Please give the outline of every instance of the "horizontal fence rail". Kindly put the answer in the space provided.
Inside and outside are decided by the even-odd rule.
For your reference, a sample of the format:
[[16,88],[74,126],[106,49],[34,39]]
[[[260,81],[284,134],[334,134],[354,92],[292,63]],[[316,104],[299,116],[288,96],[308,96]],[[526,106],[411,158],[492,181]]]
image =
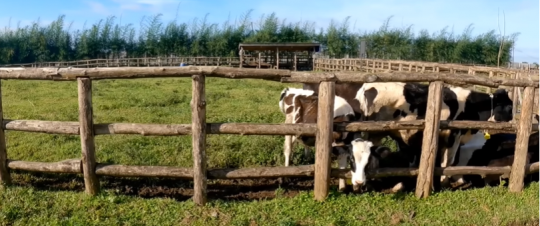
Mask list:
[[[314,177],[315,173],[315,165],[303,165],[301,166],[287,166],[244,168],[239,168],[209,169],[206,173],[208,179],[248,179],[269,178],[292,177]],[[193,168],[187,167],[159,166],[146,166],[126,165],[104,164],[97,163],[95,173],[100,176],[125,177],[155,177],[170,178],[193,179]],[[81,159],[71,159],[57,162],[40,162],[8,160],[8,168],[14,170],[21,170],[33,172],[74,174],[82,174],[81,163]],[[508,175],[511,170],[511,166],[500,167],[454,166],[445,168],[439,167],[434,168],[435,175],[446,175],[450,176],[455,175]],[[366,171],[366,175],[370,178],[381,178],[397,176],[417,176],[420,170],[416,168],[381,168],[379,169]],[[351,175],[350,170],[333,168],[330,173],[331,177],[336,178],[350,179]],[[525,168],[527,174],[539,172],[539,162],[527,164]]]
[[527,87],[539,87],[538,81],[527,79],[493,79],[465,74],[425,73],[398,72],[376,73],[342,72],[327,73],[321,72],[298,72],[280,69],[279,70],[242,69],[238,68],[218,67],[211,66],[207,67],[186,66],[188,67],[162,67],[142,68],[134,67],[112,68],[94,68],[90,69],[74,68],[0,68],[0,79],[19,79],[38,80],[73,81],[80,77],[86,77],[93,80],[108,79],[160,78],[171,77],[191,77],[194,75],[203,75],[207,77],[213,77],[237,79],[261,79],[278,81],[290,83],[317,83],[325,81],[330,81],[338,83],[390,82],[432,82],[439,81],[453,85],[462,85],[473,84],[496,88],[500,86]]
[[[206,123],[206,134],[227,134],[250,135],[315,135],[317,128],[316,123],[303,123],[299,124],[285,123],[280,124],[246,123]],[[146,136],[168,136],[191,135],[192,124],[155,124],[133,123],[105,123],[101,124],[94,124],[94,135],[101,135],[128,134],[136,134]],[[4,129],[7,130],[55,134],[80,135],[79,122],[55,121],[27,120],[18,120],[4,119]],[[396,130],[423,130],[425,126],[425,120],[414,120],[412,121],[384,121],[376,122],[372,121],[344,123],[334,123],[334,131],[345,132],[360,132]],[[440,129],[472,129],[495,130],[510,132],[516,132],[517,127],[514,123],[506,122],[462,121],[454,121],[442,120],[440,123]],[[532,126],[532,131],[539,131],[539,124],[535,122]]]
[[533,74],[538,73],[538,69],[523,69],[505,68],[484,66],[449,63],[424,62],[420,61],[389,60],[381,59],[357,58],[331,59],[319,58],[315,58],[314,61],[315,70],[330,71],[344,71],[348,70],[359,71],[363,70],[370,71],[398,70],[400,71],[405,70],[409,71],[422,72],[430,71],[437,72],[475,72],[488,74],[490,73],[500,73],[509,75],[513,73],[529,73]]
[[[465,175],[469,174],[492,175],[510,175],[509,191],[515,192],[523,190],[523,179],[526,173],[538,172],[538,163],[527,164],[526,160],[527,144],[532,131],[538,131],[538,124],[532,124],[532,110],[534,102],[534,92],[539,86],[538,82],[531,79],[509,79],[481,77],[470,74],[424,72],[299,72],[284,70],[245,69],[225,67],[188,67],[154,67],[82,68],[0,68],[0,79],[52,80],[57,81],[77,81],[79,104],[79,122],[72,122],[2,119],[3,128],[0,136],[0,170],[0,179],[3,184],[9,184],[11,180],[8,169],[47,172],[83,174],[86,192],[93,195],[98,193],[100,188],[98,176],[155,177],[170,177],[192,179],[194,183],[194,202],[200,206],[206,203],[206,179],[229,179],[293,176],[315,177],[314,197],[318,200],[325,200],[328,194],[330,177],[351,178],[348,170],[331,169],[330,162],[331,137],[333,131],[371,131],[413,129],[423,130],[424,136],[419,169],[409,168],[380,169],[367,173],[371,177],[402,176],[417,176],[416,196],[425,197],[431,193],[434,175]],[[216,77],[236,79],[261,79],[292,83],[321,83],[318,94],[320,99],[317,123],[309,124],[264,124],[242,123],[206,123],[205,77]],[[158,124],[124,123],[93,124],[93,116],[91,86],[91,80],[113,79],[158,78],[156,77],[188,77],[192,79],[192,124]],[[425,120],[372,122],[333,123],[333,113],[327,109],[332,109],[336,83],[350,83],[372,82],[430,82],[428,112]],[[290,167],[264,167],[240,169],[206,169],[206,134],[275,135],[315,135],[317,139],[315,165]],[[96,162],[94,136],[108,134],[138,134],[146,136],[169,136],[192,135],[194,167],[188,168],[165,166],[134,166],[103,164]],[[436,150],[438,145],[438,133],[439,129],[488,129],[517,132],[515,163],[510,167],[454,167],[440,168],[434,167]],[[480,85],[495,88],[502,86],[524,87],[523,102],[521,109],[522,118],[516,123],[504,123],[469,121],[438,121],[441,107],[442,89],[444,83],[455,85]],[[4,130],[81,135],[81,159],[49,163],[8,160],[5,145]]]

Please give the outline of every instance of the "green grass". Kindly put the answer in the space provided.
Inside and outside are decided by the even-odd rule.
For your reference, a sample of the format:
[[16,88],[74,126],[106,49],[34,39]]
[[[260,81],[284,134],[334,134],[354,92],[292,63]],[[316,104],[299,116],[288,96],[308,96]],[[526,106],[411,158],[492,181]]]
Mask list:
[[[347,195],[332,191],[327,202],[321,203],[313,201],[312,192],[302,192],[293,198],[281,197],[286,188],[276,190],[277,199],[256,201],[230,201],[210,200],[208,207],[197,207],[190,201],[179,201],[168,198],[145,198],[125,195],[113,189],[105,189],[98,197],[89,197],[78,189],[68,190],[50,190],[29,186],[12,186],[0,191],[0,225],[347,225],[384,225],[401,223],[407,225],[499,225],[533,223],[538,221],[539,183],[533,183],[520,194],[509,193],[505,187],[486,188],[452,192],[447,191],[434,194],[426,200],[418,200],[411,194],[386,195],[374,193]],[[120,122],[147,123],[190,123],[191,80],[187,79],[140,79],[136,80],[106,80],[93,82],[93,96],[95,123]],[[285,120],[278,107],[279,94],[284,87],[295,85],[255,80],[232,80],[207,78],[207,122],[232,122],[281,123]],[[45,120],[78,121],[77,86],[74,82],[16,81],[3,81],[2,92],[5,118]],[[117,164],[144,165],[192,166],[191,137],[145,137],[137,135],[116,135],[96,137],[97,161]],[[209,167],[243,167],[283,165],[283,136],[272,136],[208,135],[207,153]],[[81,157],[79,136],[55,135],[7,131],[8,159],[49,162]],[[17,174],[13,177],[20,182],[31,180],[29,174]],[[301,150],[293,154],[292,164],[301,164]]]

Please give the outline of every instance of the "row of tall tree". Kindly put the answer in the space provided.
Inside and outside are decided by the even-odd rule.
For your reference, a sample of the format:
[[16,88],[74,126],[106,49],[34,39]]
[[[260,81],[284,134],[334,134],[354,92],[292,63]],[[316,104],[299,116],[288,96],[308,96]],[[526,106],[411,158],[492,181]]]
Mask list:
[[509,61],[511,56],[510,52],[519,33],[503,36],[493,30],[476,36],[472,35],[472,24],[459,35],[446,27],[432,34],[425,30],[414,33],[412,25],[405,28],[390,28],[390,16],[378,30],[361,32],[351,30],[348,16],[341,22],[332,21],[326,29],[316,29],[315,23],[307,21],[291,22],[278,18],[275,14],[263,15],[258,19],[252,20],[250,10],[235,21],[226,21],[221,24],[209,23],[206,16],[201,20],[195,19],[190,22],[163,22],[160,14],[143,19],[138,29],[132,24],[119,24],[113,15],[94,24],[76,30],[66,23],[64,14],[45,27],[37,21],[25,27],[7,27],[0,31],[0,64],[8,64],[104,58],[117,58],[123,53],[127,57],[184,56],[238,56],[238,43],[247,42],[317,42],[323,45],[323,54],[337,58],[348,57],[358,57],[361,40],[366,40],[367,57],[372,58],[414,60],[436,62],[467,63],[497,65],[499,57],[501,65]]

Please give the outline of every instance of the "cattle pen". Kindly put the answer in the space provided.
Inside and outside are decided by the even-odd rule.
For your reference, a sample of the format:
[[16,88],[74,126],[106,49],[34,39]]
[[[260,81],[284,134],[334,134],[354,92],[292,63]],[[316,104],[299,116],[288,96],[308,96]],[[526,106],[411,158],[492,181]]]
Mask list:
[[[480,77],[469,74],[418,72],[382,72],[378,73],[362,72],[297,72],[286,70],[264,70],[213,66],[207,67],[187,66],[189,67],[162,67],[74,68],[0,68],[0,79],[78,81],[79,122],[71,122],[4,119],[0,108],[0,115],[3,121],[3,129],[10,130],[56,134],[80,135],[82,156],[81,160],[69,160],[51,163],[8,160],[4,130],[0,130],[0,183],[9,184],[11,180],[9,169],[54,173],[84,174],[85,193],[96,195],[100,189],[98,176],[137,177],[167,177],[194,180],[193,201],[201,206],[206,203],[207,179],[232,179],[294,177],[314,177],[314,191],[315,199],[323,201],[328,195],[331,177],[350,178],[348,170],[330,168],[331,131],[371,131],[413,129],[423,129],[424,136],[420,168],[385,168],[367,173],[371,177],[404,176],[417,176],[416,196],[427,197],[432,189],[433,175],[464,175],[468,174],[493,175],[510,174],[509,191],[514,192],[522,191],[525,173],[538,172],[539,163],[526,164],[527,142],[532,131],[538,131],[538,124],[532,124],[532,119],[535,91],[539,86],[537,81],[522,79],[505,79]],[[316,124],[265,124],[243,123],[206,123],[205,77],[216,77],[234,79],[261,79],[289,83],[320,83],[319,94],[319,112]],[[92,80],[113,79],[158,78],[156,77],[190,77],[192,81],[192,124],[144,124],[122,123],[94,124],[92,102]],[[376,122],[332,123],[332,112],[335,83],[376,82],[429,82],[429,101],[426,119],[402,122]],[[206,134],[273,135],[315,135],[317,139],[315,165],[280,167],[266,167],[231,169],[206,169]],[[162,166],[138,166],[103,164],[96,163],[94,136],[113,134],[137,134],[145,136],[169,136],[192,135],[193,158],[194,164],[193,168]],[[457,167],[435,168],[435,157],[438,140],[435,134],[438,129],[490,129],[517,132],[515,163],[510,167]],[[500,86],[525,87],[521,111],[521,118],[518,123],[503,123],[468,121],[445,121],[435,120],[440,113],[442,94],[443,83],[455,85],[477,85],[495,88]]]

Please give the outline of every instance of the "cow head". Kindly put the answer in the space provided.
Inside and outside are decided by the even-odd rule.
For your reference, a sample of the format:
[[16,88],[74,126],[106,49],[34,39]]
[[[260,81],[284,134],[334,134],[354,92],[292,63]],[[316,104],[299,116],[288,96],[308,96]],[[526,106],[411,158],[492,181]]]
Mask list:
[[513,118],[513,113],[512,115],[513,107],[513,103],[505,89],[498,89],[493,93],[492,102],[492,107],[494,120],[498,122],[507,122],[512,120]]
[[374,146],[371,141],[364,140],[360,138],[358,138],[352,141],[348,149],[350,150],[349,158],[349,162],[351,169],[353,189],[356,190],[355,188],[364,185],[367,181],[366,174],[366,170],[371,170],[379,168],[379,164],[380,160],[385,158],[391,153],[390,148],[382,146]]

